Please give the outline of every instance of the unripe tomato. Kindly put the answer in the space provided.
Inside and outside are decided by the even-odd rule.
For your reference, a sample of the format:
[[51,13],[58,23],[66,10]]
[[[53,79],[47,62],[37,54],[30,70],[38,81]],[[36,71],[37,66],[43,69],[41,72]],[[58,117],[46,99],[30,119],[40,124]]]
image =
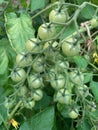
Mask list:
[[87,103],[87,108],[92,112],[96,111],[96,103],[93,101],[91,101],[91,103],[90,101],[88,105]]
[[50,80],[50,83],[53,88],[57,90],[64,87],[65,83],[65,76],[61,75],[63,74],[60,74],[56,75],[52,75],[54,76],[50,75],[52,76]]
[[4,103],[5,108],[10,109],[15,105],[15,99],[9,99],[7,97]]
[[54,68],[49,68],[48,72],[47,70],[48,74],[47,72],[44,79],[49,82],[53,80],[53,78],[55,78],[56,73],[57,75],[55,68],[53,67]]
[[35,105],[35,101],[33,100],[29,100],[31,101],[23,102],[24,107],[28,109],[32,109]]
[[98,18],[93,18],[90,22],[92,27],[97,27],[98,25]]
[[87,86],[88,85],[78,85],[80,86],[76,86],[76,93],[80,95],[82,97],[87,97],[89,94],[89,90]]
[[27,87],[24,85],[25,86],[20,86],[19,89],[18,96],[23,97],[25,97],[28,91]]
[[34,91],[33,95],[33,99],[36,101],[38,101],[42,99],[43,95],[43,91],[40,89],[38,89]]
[[43,47],[43,49],[45,56],[47,56],[49,58],[53,58],[55,51],[54,51],[56,47],[57,47],[59,43],[57,41],[53,42],[51,41],[49,41],[45,43]]
[[56,30],[54,25],[49,23],[44,23],[46,24],[42,24],[38,29],[38,35],[40,38],[40,39],[44,40],[48,40],[54,37],[56,33]]
[[42,85],[42,77],[40,77],[36,74],[33,74],[29,76],[28,79],[29,84],[30,88],[36,88],[34,89],[41,87]]
[[57,71],[62,72],[63,72],[67,69],[69,68],[69,62],[67,61],[58,60],[56,63]]
[[72,109],[68,114],[70,118],[75,119],[79,116],[79,113],[77,108],[73,109]]
[[18,82],[23,81],[26,79],[26,74],[25,70],[21,68],[18,68],[14,70],[11,72],[11,78],[14,82]]
[[69,76],[71,80],[74,84],[81,85],[82,85],[84,80],[84,76],[81,72],[75,71],[73,71],[69,73]]
[[77,43],[76,45],[76,39],[71,38],[73,37],[69,37],[65,39],[62,41],[62,51],[64,55],[69,56],[74,56],[79,54],[80,50],[80,44]]
[[41,52],[42,50],[42,45],[37,42],[39,42],[41,41],[36,38],[31,38],[33,39],[28,40],[26,44],[26,48],[27,52],[29,52],[33,54],[36,54]]
[[69,17],[67,11],[65,11],[62,9],[63,10],[55,9],[54,11],[54,9],[50,12],[49,17],[50,22],[59,23],[65,23],[68,19]]
[[64,104],[70,104],[71,102],[71,93],[69,91],[62,88],[63,89],[58,90],[57,94],[56,95],[56,99],[59,103]]
[[19,67],[23,67],[28,66],[32,63],[32,56],[30,54],[20,53],[21,54],[17,54],[16,59],[16,63]]
[[34,71],[37,72],[41,73],[42,72],[44,71],[44,61],[43,57],[39,57],[34,61],[36,62],[33,62],[32,66]]

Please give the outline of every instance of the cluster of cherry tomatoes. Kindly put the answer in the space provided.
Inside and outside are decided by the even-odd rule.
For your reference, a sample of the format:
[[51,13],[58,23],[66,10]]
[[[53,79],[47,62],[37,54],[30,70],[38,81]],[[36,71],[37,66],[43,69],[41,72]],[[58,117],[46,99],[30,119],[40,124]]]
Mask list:
[[72,63],[69,59],[79,54],[81,50],[81,46],[78,42],[78,39],[72,36],[70,36],[60,41],[59,39],[55,40],[55,36],[57,35],[56,28],[58,24],[65,23],[68,21],[69,17],[67,10],[63,8],[59,7],[56,7],[58,8],[52,10],[49,15],[49,22],[47,23],[42,24],[38,29],[38,36],[37,38],[33,38],[27,41],[25,47],[25,51],[18,54],[17,53],[15,66],[11,73],[11,78],[15,84],[17,89],[16,96],[23,101],[22,106],[31,109],[35,106],[35,102],[41,100],[43,97],[43,90],[46,86],[47,87],[51,90],[52,89],[54,90],[53,99],[53,101],[58,103],[62,105],[68,106],[68,115],[69,117],[74,119],[78,117],[83,105],[81,102],[86,98],[92,101],[87,100],[87,109],[91,110],[95,110],[96,105],[95,104],[92,100],[92,97],[88,87],[84,82],[84,75],[82,71],[76,66],[72,68],[73,61]]

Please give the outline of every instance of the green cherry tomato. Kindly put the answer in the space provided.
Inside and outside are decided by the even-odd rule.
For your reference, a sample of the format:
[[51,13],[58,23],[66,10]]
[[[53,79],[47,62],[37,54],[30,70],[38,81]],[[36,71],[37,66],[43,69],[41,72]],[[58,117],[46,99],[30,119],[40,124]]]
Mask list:
[[62,88],[63,89],[58,90],[56,95],[55,98],[59,103],[64,104],[70,104],[71,102],[71,92],[70,94],[69,90],[66,90]]
[[33,94],[33,99],[36,101],[38,101],[42,99],[43,95],[43,91],[40,89],[38,89],[34,91]]
[[71,71],[69,74],[70,79],[73,83],[78,85],[82,85],[84,80],[84,76],[81,72],[75,71]]
[[97,27],[98,25],[98,18],[93,18],[90,22],[92,27]]
[[14,100],[16,99],[12,99],[6,98],[4,104],[5,108],[10,109],[14,106],[16,101]]
[[51,75],[50,83],[53,88],[57,90],[64,87],[65,83],[65,76],[61,75],[63,74],[60,74],[56,75],[51,76],[53,75]]
[[64,55],[69,56],[74,56],[79,54],[80,50],[80,44],[77,43],[76,45],[76,39],[75,39],[71,37],[67,38],[62,41],[62,51]]
[[16,64],[20,67],[24,67],[29,66],[32,62],[32,56],[30,54],[20,53],[21,54],[17,54],[16,59]]
[[48,40],[54,37],[56,33],[56,30],[54,25],[49,23],[44,23],[46,24],[42,24],[38,29],[38,35],[40,38],[40,39],[44,40]]
[[77,108],[73,109],[68,113],[70,118],[75,119],[79,116],[79,113]]
[[18,82],[23,81],[26,79],[26,73],[24,69],[20,68],[17,68],[11,72],[11,78],[14,82]]
[[18,96],[21,97],[25,97],[28,91],[27,87],[24,85],[25,86],[20,86],[19,89]]
[[35,101],[33,100],[29,100],[31,101],[25,101],[23,102],[23,106],[28,109],[32,109],[35,105]]
[[55,51],[54,51],[58,45],[59,43],[57,41],[51,42],[53,41],[49,41],[44,44],[43,49],[45,56],[49,58],[53,58]]
[[34,89],[41,87],[42,85],[42,81],[43,83],[42,78],[43,77],[39,77],[37,74],[33,74],[29,76],[28,79],[29,84],[30,88],[36,88]]
[[87,109],[92,112],[96,111],[96,103],[94,101],[90,101],[87,105]]
[[37,57],[39,58],[35,59],[35,63],[34,61],[32,65],[34,71],[37,72],[41,73],[42,72],[44,71],[44,61],[43,57]]
[[26,44],[26,51],[30,53],[35,54],[40,53],[42,50],[42,46],[39,42],[41,41],[36,38],[31,38],[33,39],[28,40]]
[[80,85],[76,86],[76,92],[79,96],[83,97],[87,97],[89,94],[89,90],[87,86],[88,85],[81,85],[79,86]]
[[63,72],[67,69],[69,68],[69,62],[67,61],[58,60],[56,64],[57,71],[62,72]]
[[65,23],[68,19],[69,17],[67,11],[65,11],[62,9],[63,10],[55,9],[54,11],[54,9],[50,12],[49,17],[50,22],[59,23]]

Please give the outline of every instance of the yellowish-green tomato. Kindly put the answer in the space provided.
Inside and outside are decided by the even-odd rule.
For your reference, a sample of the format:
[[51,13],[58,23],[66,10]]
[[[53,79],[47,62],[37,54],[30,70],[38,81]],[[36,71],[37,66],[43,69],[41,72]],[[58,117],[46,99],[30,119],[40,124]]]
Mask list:
[[27,87],[24,85],[25,86],[20,86],[18,94],[18,96],[23,97],[25,97],[28,91]]
[[23,102],[23,106],[28,109],[32,109],[35,105],[35,101],[33,100],[31,100],[27,102]]
[[31,89],[33,88],[37,89],[35,88],[38,88],[42,86],[42,77],[40,77],[36,74],[33,74],[29,76],[28,79],[29,85]]
[[79,113],[77,108],[73,109],[72,109],[68,114],[70,118],[75,119],[79,116]]
[[25,67],[31,65],[32,61],[32,56],[29,54],[27,54],[23,52],[24,53],[21,53],[17,54],[16,59],[16,64],[20,67]]
[[33,95],[33,99],[36,101],[38,101],[42,99],[43,95],[43,91],[40,89],[38,89],[34,91]]
[[33,62],[32,66],[34,71],[37,72],[41,73],[42,72],[44,71],[44,61],[43,57],[40,57],[36,59],[35,62]]
[[36,38],[31,38],[33,39],[28,40],[26,44],[26,51],[31,53],[34,54],[40,53],[42,50],[42,46],[39,42],[41,41]]
[[64,104],[70,104],[71,102],[71,93],[69,91],[62,88],[63,89],[58,90],[57,94],[56,95],[56,99],[59,103]]
[[79,85],[81,86],[76,86],[76,93],[80,95],[79,96],[83,97],[87,97],[89,94],[89,90],[87,86],[88,85]]
[[56,29],[54,24],[46,23],[44,24],[42,24],[38,29],[38,35],[40,38],[40,39],[44,40],[48,40],[54,37],[56,33]]
[[67,11],[56,9],[54,11],[54,9],[50,12],[49,17],[50,22],[57,23],[65,23],[68,19],[69,17]]
[[61,75],[63,74],[57,74],[59,75],[54,76],[56,75],[51,76],[50,83],[53,88],[57,90],[64,87],[65,83],[65,76]]
[[62,72],[63,72],[67,69],[69,68],[69,62],[68,61],[58,60],[56,63],[57,71]]
[[63,54],[70,57],[73,56],[78,55],[80,51],[80,44],[76,43],[76,39],[72,38],[73,37],[69,37],[65,39],[62,41],[62,50]]
[[88,105],[87,103],[87,109],[88,107],[89,111],[93,112],[96,111],[96,103],[93,101],[91,101],[91,103],[90,101]]
[[5,108],[10,109],[15,105],[16,101],[17,100],[13,99],[9,100],[7,97],[4,103]]
[[26,74],[25,70],[21,68],[18,68],[14,70],[11,72],[11,79],[15,82],[20,82],[25,80],[26,78]]
[[53,58],[54,54],[55,53],[53,49],[54,49],[58,46],[58,42],[57,41],[53,42],[51,41],[49,41],[45,43],[43,47],[43,49],[45,56],[52,58]]
[[92,27],[97,27],[98,25],[98,18],[93,18],[90,22]]
[[84,76],[81,72],[75,71],[71,71],[69,74],[70,79],[73,83],[78,85],[82,85],[84,80]]

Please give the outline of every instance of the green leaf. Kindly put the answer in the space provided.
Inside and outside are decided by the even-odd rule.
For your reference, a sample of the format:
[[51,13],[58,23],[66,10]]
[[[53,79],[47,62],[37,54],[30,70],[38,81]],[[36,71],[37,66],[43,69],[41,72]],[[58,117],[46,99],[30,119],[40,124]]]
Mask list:
[[4,74],[8,67],[8,59],[7,54],[4,48],[0,48],[0,75]]
[[98,104],[98,82],[92,81],[91,80],[90,86],[91,90],[94,95],[96,101]]
[[52,129],[54,125],[54,107],[50,107],[46,109],[32,117],[31,119],[23,123],[23,126],[22,124],[19,130],[52,130]]
[[81,12],[80,16],[87,19],[92,19],[93,15],[94,17],[95,12],[95,8],[92,6],[88,5],[84,8],[83,9]]
[[87,67],[88,63],[84,58],[78,55],[79,56],[74,56],[73,61],[74,59],[74,61],[77,65],[79,68],[84,68],[85,69]]
[[19,18],[15,13],[7,13],[6,15],[5,13],[5,18],[6,28],[7,34],[12,47],[13,48],[18,52],[20,52],[24,51],[26,42],[27,42],[27,40],[33,37],[34,37],[34,30],[32,26],[32,21],[29,15],[25,14],[26,13],[21,13]]
[[6,72],[2,75],[0,75],[0,87],[4,85],[8,80],[8,71],[6,69]]
[[50,106],[48,105],[52,102],[52,98],[45,93],[44,92],[44,97],[43,95],[42,101],[41,99],[38,103],[37,101],[36,104],[34,108],[35,110],[42,109],[48,106]]
[[76,28],[74,24],[73,23],[71,24],[67,27],[66,28],[65,32],[62,34],[60,38],[62,39],[60,40],[62,40],[69,36],[70,35],[72,35],[76,30]]
[[14,63],[15,62],[16,54],[14,50],[12,48],[7,38],[2,38],[0,41],[0,48],[4,48],[7,54],[7,56],[10,61],[10,66],[12,61]]
[[59,103],[57,105],[58,112],[59,111],[63,117],[68,118],[69,117],[68,113],[69,111],[68,110],[68,106],[63,105]]
[[31,11],[35,11],[36,10],[44,7],[45,5],[45,0],[31,0]]
[[7,111],[3,105],[4,101],[4,90],[0,85],[0,95],[3,95],[1,96],[0,97],[0,125],[2,122],[6,122],[7,120]]
[[84,120],[83,121],[78,127],[77,130],[91,130],[91,127],[87,120],[86,119]]
[[6,108],[2,105],[0,107],[0,124],[1,122],[5,123],[7,120],[7,112]]
[[93,112],[89,112],[89,114],[87,113],[88,114],[91,119],[92,117],[92,120],[97,120],[98,118],[98,110],[96,109],[97,110]]
[[87,83],[91,81],[93,76],[93,74],[91,73],[85,73],[84,76],[84,83]]
[[92,3],[98,5],[98,0],[91,0]]
[[82,4],[82,3],[87,1],[88,2],[90,0],[76,0],[78,4]]

